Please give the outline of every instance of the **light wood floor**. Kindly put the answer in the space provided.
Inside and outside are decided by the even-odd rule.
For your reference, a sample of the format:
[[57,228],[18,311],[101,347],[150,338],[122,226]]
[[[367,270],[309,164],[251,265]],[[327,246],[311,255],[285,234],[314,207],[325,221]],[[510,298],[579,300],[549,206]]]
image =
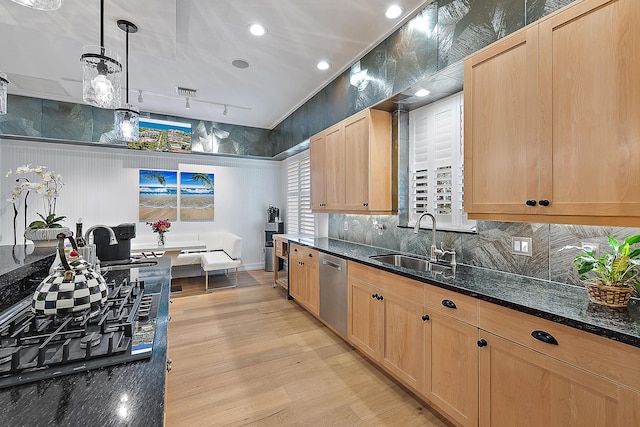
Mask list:
[[166,426],[181,426],[442,426],[446,425],[420,402],[376,368],[294,302],[287,300],[284,290],[271,287],[273,275],[262,271],[240,272],[239,288],[204,293],[204,278],[175,280],[184,287],[182,294],[172,294],[168,355],[173,360],[172,371],[167,374]]

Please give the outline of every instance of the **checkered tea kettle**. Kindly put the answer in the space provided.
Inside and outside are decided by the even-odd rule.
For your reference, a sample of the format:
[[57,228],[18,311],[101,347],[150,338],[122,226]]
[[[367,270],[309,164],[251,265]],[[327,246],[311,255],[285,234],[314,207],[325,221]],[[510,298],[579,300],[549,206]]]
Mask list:
[[[97,313],[107,299],[107,286],[105,280],[100,273],[93,270],[88,262],[79,256],[77,245],[70,231],[57,234],[58,243],[57,248],[61,262],[50,275],[45,278],[38,286],[33,296],[31,308],[32,312],[37,315],[46,315],[65,316],[72,313],[78,313],[90,309],[90,316]],[[70,240],[73,249],[68,259],[65,254],[64,245],[65,238]]]

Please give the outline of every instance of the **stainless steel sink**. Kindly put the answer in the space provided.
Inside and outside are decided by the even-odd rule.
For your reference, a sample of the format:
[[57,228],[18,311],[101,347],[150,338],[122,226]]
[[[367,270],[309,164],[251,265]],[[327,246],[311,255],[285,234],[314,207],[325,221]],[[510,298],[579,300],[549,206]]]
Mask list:
[[451,271],[452,267],[450,266],[432,263],[424,259],[400,254],[389,254],[387,255],[378,255],[370,256],[371,259],[388,264],[420,271],[429,271],[434,272],[447,271]]

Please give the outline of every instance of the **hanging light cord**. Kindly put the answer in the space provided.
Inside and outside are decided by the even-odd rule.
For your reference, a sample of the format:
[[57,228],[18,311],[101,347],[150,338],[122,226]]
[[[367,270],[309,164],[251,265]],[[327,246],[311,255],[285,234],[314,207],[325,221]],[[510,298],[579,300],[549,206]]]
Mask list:
[[126,69],[126,101],[127,107],[128,109],[129,99],[129,31],[130,27],[131,26],[127,25],[126,34],[126,46],[125,53],[126,57],[125,61]]
[[100,23],[100,38],[101,54],[103,55],[105,54],[104,41],[104,0],[101,0],[101,7],[100,18],[101,22]]

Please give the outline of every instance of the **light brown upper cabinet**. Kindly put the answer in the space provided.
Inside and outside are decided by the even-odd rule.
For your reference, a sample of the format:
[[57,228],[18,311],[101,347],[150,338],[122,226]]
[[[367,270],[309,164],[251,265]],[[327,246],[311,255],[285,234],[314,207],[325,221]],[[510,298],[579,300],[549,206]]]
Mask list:
[[631,53],[640,51],[640,2],[633,0],[585,0],[574,3],[465,59],[465,209],[471,219],[605,225],[637,226],[640,220],[640,114],[640,56]]
[[397,204],[392,201],[393,188],[397,180],[393,175],[393,163],[391,133],[391,116],[388,112],[376,110],[364,110],[310,138],[311,178],[311,203],[313,212],[344,212],[389,213],[397,211]]

